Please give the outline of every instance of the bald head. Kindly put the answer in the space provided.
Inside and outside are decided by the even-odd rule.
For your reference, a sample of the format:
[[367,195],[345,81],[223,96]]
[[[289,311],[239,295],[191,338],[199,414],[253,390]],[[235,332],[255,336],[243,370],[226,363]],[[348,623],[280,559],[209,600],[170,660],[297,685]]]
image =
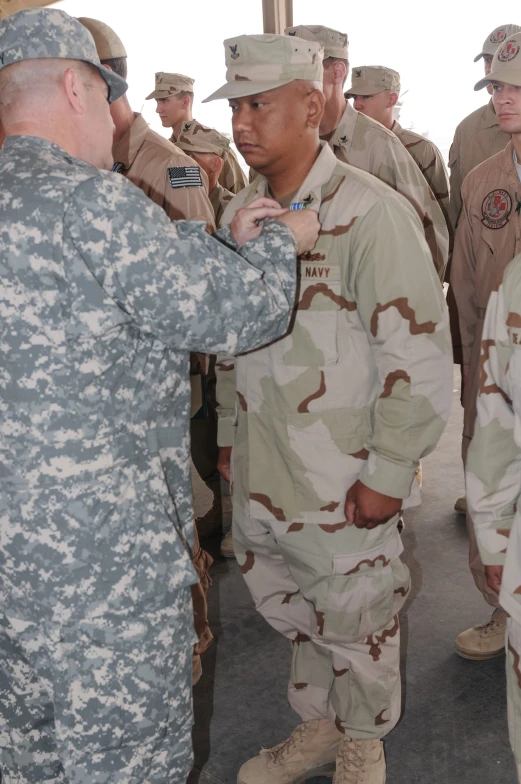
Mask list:
[[53,59],[23,60],[6,67],[0,71],[0,124],[5,135],[30,135],[44,138],[56,144],[70,154],[98,167],[108,168],[112,167],[112,147],[113,125],[107,100],[108,88],[95,67],[77,60]]

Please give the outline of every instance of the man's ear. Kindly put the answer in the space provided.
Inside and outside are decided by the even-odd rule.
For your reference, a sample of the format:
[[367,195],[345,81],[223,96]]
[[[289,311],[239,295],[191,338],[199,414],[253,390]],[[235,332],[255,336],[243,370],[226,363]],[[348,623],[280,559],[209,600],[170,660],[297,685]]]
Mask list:
[[182,100],[183,104],[183,108],[187,109],[190,105],[190,100],[191,102],[190,96],[186,95],[187,96],[183,96]]
[[84,114],[86,109],[85,90],[85,86],[78,72],[73,68],[68,68],[63,75],[63,84],[66,97],[72,109],[78,114]]
[[333,64],[333,84],[339,84],[337,83],[343,84],[347,76],[347,69],[345,63],[336,60]]
[[392,92],[389,96],[388,108],[391,108],[395,106],[398,101],[399,97],[398,93]]
[[320,127],[319,126],[323,116],[326,103],[324,93],[320,90],[317,89],[312,91],[307,97],[308,109],[308,114],[307,123],[309,127],[314,128]]
[[218,177],[219,177],[222,171],[224,164],[224,159],[217,155],[215,155],[214,158],[212,165],[212,169],[214,173],[216,173]]
[[111,71],[113,71],[113,69],[109,64],[105,63],[101,63],[105,68]]

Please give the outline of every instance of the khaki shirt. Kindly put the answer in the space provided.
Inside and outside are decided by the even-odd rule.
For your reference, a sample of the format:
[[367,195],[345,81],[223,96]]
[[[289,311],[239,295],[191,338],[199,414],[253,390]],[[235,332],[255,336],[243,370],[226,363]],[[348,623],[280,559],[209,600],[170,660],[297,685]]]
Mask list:
[[504,149],[511,136],[502,131],[491,99],[489,103],[468,115],[456,128],[454,139],[449,154],[450,186],[449,219],[454,232],[461,210],[461,190],[464,179],[476,166]]
[[441,209],[437,203],[427,181],[395,135],[378,122],[355,110],[348,102],[343,116],[338,127],[328,141],[338,159],[376,176],[408,199],[419,215],[438,275],[442,281],[448,258],[449,242],[448,229]]
[[210,201],[214,211],[216,227],[220,228],[223,215],[228,204],[233,198],[234,194],[225,188],[218,182],[216,186],[210,194]]
[[[293,199],[318,212],[322,230],[315,248],[299,259],[300,288],[291,329],[286,337],[256,351],[233,358],[218,358],[219,445],[233,445],[234,502],[242,498],[251,518],[295,523],[344,524],[345,493],[357,478],[379,492],[402,498],[409,498],[419,457],[435,448],[449,414],[452,391],[452,362],[446,305],[416,213],[408,202],[372,176],[339,162],[326,144]],[[260,175],[228,205],[223,221],[227,224],[241,206],[268,193],[267,179]],[[353,529],[353,552],[365,549],[375,533]]]
[[[219,183],[226,189],[235,194],[239,193],[248,183],[248,179],[243,171],[235,154],[231,148],[226,151],[224,158],[224,165],[219,178]],[[170,141],[175,144],[177,140],[176,136],[173,132]]]
[[182,167],[198,167],[192,159],[150,128],[141,114],[136,114],[135,119],[129,130],[121,140],[114,144],[113,153],[115,168],[142,190],[150,199],[163,209],[171,220],[180,220],[184,219],[205,221],[210,232],[214,230],[214,216],[207,192],[207,177],[200,169],[202,185],[194,187],[172,187],[168,169]]
[[427,138],[411,130],[403,128],[396,120],[391,130],[398,138],[417,164],[428,183],[443,213],[448,225],[449,192],[449,174],[441,153],[435,144]]
[[521,251],[521,218],[518,206],[521,188],[513,160],[513,147],[510,141],[504,150],[476,167],[465,179],[462,189],[462,210],[456,233],[454,249],[452,258],[451,283],[458,310],[464,365],[469,365],[469,376],[465,395],[464,436],[472,438],[476,414],[476,400],[479,388],[480,366],[480,351],[484,316],[490,295],[496,282],[515,255]]
[[474,436],[470,445],[467,460],[466,483],[469,507],[475,527],[481,557],[485,565],[504,565],[499,603],[516,622],[521,624],[521,506],[519,497],[521,492],[521,445],[518,437],[521,427],[521,256],[517,256],[508,266],[503,277],[491,294],[484,324],[481,351],[481,376]]

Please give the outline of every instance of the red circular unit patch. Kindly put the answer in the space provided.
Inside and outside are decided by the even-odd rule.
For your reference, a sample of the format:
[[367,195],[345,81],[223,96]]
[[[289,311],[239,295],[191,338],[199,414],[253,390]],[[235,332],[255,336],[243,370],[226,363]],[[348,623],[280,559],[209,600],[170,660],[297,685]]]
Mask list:
[[508,62],[512,60],[516,57],[519,52],[521,46],[514,40],[509,40],[499,51],[497,54],[498,60],[502,62]]
[[489,228],[494,229],[499,229],[505,226],[508,222],[509,217],[512,210],[512,199],[508,192],[502,189],[497,189],[488,194],[483,201],[482,210],[483,219],[482,223]]
[[498,44],[505,40],[506,36],[506,34],[503,30],[499,30],[492,34],[489,39],[491,43],[498,43]]

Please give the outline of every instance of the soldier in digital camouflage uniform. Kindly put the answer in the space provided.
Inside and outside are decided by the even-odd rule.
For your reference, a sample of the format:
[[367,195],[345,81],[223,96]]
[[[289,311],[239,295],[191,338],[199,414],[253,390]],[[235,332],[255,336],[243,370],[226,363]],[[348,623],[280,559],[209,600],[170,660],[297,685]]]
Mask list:
[[291,331],[268,347],[232,359],[223,357],[218,365],[219,437],[222,475],[233,479],[233,534],[237,559],[258,609],[273,627],[289,638],[294,646],[288,699],[303,721],[286,741],[248,761],[239,771],[238,784],[295,784],[317,775],[335,773],[335,784],[384,784],[385,772],[382,738],[393,729],[400,715],[399,632],[398,613],[410,590],[409,572],[399,557],[403,548],[397,528],[398,513],[419,493],[414,477],[419,458],[432,451],[442,432],[450,410],[452,366],[447,311],[418,217],[408,202],[379,180],[337,160],[329,146],[318,138],[324,103],[320,45],[294,36],[240,36],[225,41],[227,83],[209,99],[230,99],[235,144],[259,176],[228,205],[223,221],[229,223],[238,208],[261,195],[271,194],[282,205],[296,210],[317,209],[322,226],[317,246],[300,257],[300,288]]
[[[115,138],[113,146],[114,170],[126,177],[162,208],[170,219],[203,220],[211,232],[215,227],[215,220],[207,192],[207,182],[202,170],[195,171],[191,161],[181,150],[152,130],[141,115],[133,113],[126,94],[111,104],[111,114],[115,127]],[[201,656],[209,647],[213,638],[209,625],[206,598],[210,581],[209,574],[212,558],[200,546],[197,528],[194,528],[193,565],[200,579],[192,588],[195,627],[198,638],[193,657],[193,685],[197,683],[202,674]],[[123,43],[115,31],[102,21],[91,18],[82,17],[78,19],[92,34],[100,61],[125,79],[127,75],[127,54]],[[201,374],[193,374],[190,378],[198,400],[201,381]],[[200,489],[200,483],[195,474],[196,468],[192,465],[192,475]],[[174,178],[172,169],[177,170]]]
[[443,280],[448,257],[449,237],[445,218],[425,178],[395,135],[372,119],[356,111],[344,97],[344,85],[349,69],[347,35],[327,27],[310,25],[286,28],[286,34],[299,36],[304,39],[317,41],[324,47],[324,91],[326,98],[326,108],[320,131],[322,140],[328,141],[338,159],[376,176],[408,199],[419,215],[438,275]]
[[288,327],[296,286],[296,246],[302,236],[310,249],[317,238],[312,212],[297,226],[292,215],[260,227],[254,221],[281,213],[264,202],[257,208],[242,211],[232,225],[212,239],[200,223],[170,222],[163,211],[123,176],[96,168],[110,168],[113,125],[108,104],[126,92],[126,82],[99,63],[92,37],[79,22],[58,9],[34,9],[16,13],[0,22],[0,122],[7,137],[0,153],[1,322],[0,433],[0,747],[3,784],[53,781],[62,784],[148,784],[184,781],[191,766],[191,653],[195,639],[189,586],[197,580],[190,559],[193,537],[188,434],[190,395],[189,350],[242,352],[279,337]]
[[[155,73],[155,90],[147,96],[147,100],[156,99],[157,105],[157,111],[164,127],[172,128],[171,142],[176,143],[185,123],[190,123],[194,120],[192,113],[195,80],[182,74],[177,74],[159,72]],[[232,149],[228,148],[224,160],[224,165],[220,175],[220,182],[223,187],[235,194],[247,185],[247,179]]]
[[[457,307],[462,347],[463,396],[464,412],[462,452],[464,464],[476,419],[476,400],[482,376],[481,335],[487,303],[495,283],[511,260],[521,251],[521,164],[521,122],[519,118],[521,111],[521,32],[509,38],[498,48],[488,76],[478,82],[474,89],[480,90],[491,82],[494,88],[493,101],[501,127],[513,137],[504,150],[480,164],[466,176],[462,189],[462,209],[458,224],[452,258],[451,285]],[[475,534],[472,515],[467,511],[466,521],[469,538],[469,562],[472,575],[486,602],[495,608],[489,621],[466,629],[456,638],[456,651],[466,658],[482,660],[502,655],[504,648],[506,614],[499,606],[497,594],[488,585]]]
[[521,477],[521,256],[517,256],[510,264],[491,294],[484,323],[481,347],[482,370],[474,435],[468,454],[466,479],[469,507],[475,525],[479,548],[491,590],[499,594],[500,602],[508,614],[506,656],[508,718],[510,740],[517,767],[517,779],[521,783],[521,509],[520,505]]
[[346,92],[346,97],[354,97],[354,109],[377,121],[395,134],[417,164],[429,185],[447,221],[448,221],[449,186],[449,176],[441,152],[431,140],[409,129],[404,129],[394,117],[394,110],[400,94],[400,74],[395,70],[381,66],[361,66],[352,69],[352,83]]
[[222,171],[226,155],[230,148],[230,142],[224,135],[213,129],[203,125],[194,120],[183,124],[182,130],[177,141],[177,146],[196,161],[207,175],[209,183],[209,196],[214,212],[216,227],[220,227],[223,214],[227,205],[235,194],[222,186],[219,181],[219,177]]

